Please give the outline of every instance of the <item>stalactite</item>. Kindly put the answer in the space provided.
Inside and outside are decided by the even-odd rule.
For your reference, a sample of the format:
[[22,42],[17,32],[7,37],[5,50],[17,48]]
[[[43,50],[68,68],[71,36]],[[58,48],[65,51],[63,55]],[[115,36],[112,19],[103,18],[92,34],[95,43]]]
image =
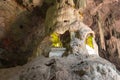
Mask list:
[[105,50],[106,50],[106,48],[104,38],[104,33],[103,29],[102,24],[103,23],[100,16],[101,16],[99,12],[97,13],[98,17],[98,25],[100,37],[101,48]]

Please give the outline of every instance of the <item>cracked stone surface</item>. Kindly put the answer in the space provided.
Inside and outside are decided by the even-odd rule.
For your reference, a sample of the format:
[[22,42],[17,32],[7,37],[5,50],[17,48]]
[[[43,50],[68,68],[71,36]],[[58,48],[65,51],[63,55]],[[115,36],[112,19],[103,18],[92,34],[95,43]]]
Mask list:
[[[58,57],[44,58],[46,57],[39,57],[30,62],[25,65],[21,67],[12,68],[5,72],[9,72],[9,75],[0,75],[0,79],[7,80],[118,80],[120,79],[120,75],[118,71],[116,69],[114,65],[104,59],[100,57],[92,56],[82,55],[76,56],[71,54],[67,57],[60,58]],[[4,70],[0,70],[1,72]]]

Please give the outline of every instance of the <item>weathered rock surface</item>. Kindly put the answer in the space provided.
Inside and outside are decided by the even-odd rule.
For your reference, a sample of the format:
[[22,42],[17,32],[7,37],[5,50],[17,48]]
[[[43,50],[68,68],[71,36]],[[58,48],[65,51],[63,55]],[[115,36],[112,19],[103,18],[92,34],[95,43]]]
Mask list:
[[[40,15],[41,13],[42,12],[38,13],[40,10],[39,8],[42,4],[42,0],[38,0],[38,2],[35,0],[31,2],[30,1],[30,5],[34,5],[32,6],[23,6],[23,4],[25,4],[29,3],[29,0],[0,0],[0,62],[2,65],[0,67],[7,67],[14,66],[20,64],[20,65],[26,63],[28,59],[28,57],[32,55],[34,49],[38,43],[39,42],[41,41],[45,34],[44,33],[44,19],[42,19]],[[39,4],[39,7],[35,7],[38,6]],[[5,64],[4,62],[5,60]],[[29,9],[31,10],[28,10]]]
[[[41,47],[42,42],[45,42],[41,40],[46,38],[43,39],[44,31],[44,20],[46,11],[48,7],[48,4],[45,4],[46,1],[46,3],[51,3],[53,1],[51,0],[44,0],[45,2],[43,3],[43,0],[38,0],[36,3],[37,0],[2,0],[0,2],[0,48],[2,48],[9,52],[0,53],[0,59],[3,59],[9,62],[13,65],[12,66],[17,64],[21,64],[24,59],[28,58],[33,52],[33,48],[34,46],[36,50],[36,44],[39,48],[39,44]],[[103,57],[116,64],[117,68],[120,69],[120,65],[119,67],[120,61],[120,50],[119,46],[120,42],[120,26],[119,28],[120,16],[119,12],[120,4],[120,0],[87,0],[87,5],[83,15],[85,19],[84,20],[85,24],[89,25],[96,33],[96,40],[99,46],[100,55]],[[106,47],[106,51],[102,50],[101,47],[99,35],[99,30],[97,25],[96,14],[98,12],[102,13],[101,17],[103,20],[104,34]],[[42,11],[40,8],[40,6],[44,9]],[[44,17],[40,17],[44,15]],[[18,2],[16,3],[15,1],[16,1]],[[41,6],[43,4],[44,6]],[[11,31],[10,32],[10,33],[7,32]],[[33,2],[28,2],[31,1]],[[111,35],[112,32],[112,37]],[[39,42],[40,44],[37,43]],[[11,26],[12,24],[12,28]]]
[[[96,35],[96,41],[99,47],[99,49],[100,53],[99,51],[100,56],[105,58],[115,64],[120,71],[120,65],[119,67],[120,61],[120,57],[119,59],[120,54],[119,49],[120,51],[120,47],[117,45],[120,45],[120,13],[119,15],[120,9],[120,0],[87,0],[87,6],[85,10],[84,11],[84,23],[90,26],[94,31]],[[102,22],[101,24],[103,29],[104,41],[106,49],[106,50],[103,49],[100,42],[100,33],[99,33],[100,31],[98,27],[98,19],[97,15],[99,12],[101,16],[100,17]]]
[[[68,57],[58,58],[60,57],[55,57],[49,58],[39,57],[35,59],[29,63],[21,67],[16,68],[7,70],[0,70],[1,71],[0,78],[0,79],[5,80],[118,80],[120,79],[120,75],[118,71],[116,69],[114,65],[102,58],[94,56],[88,56],[82,55],[78,56],[70,55]],[[5,74],[5,71],[6,71],[7,74]],[[3,74],[1,73],[4,72]],[[8,73],[9,71],[9,75]],[[6,75],[3,75],[4,74]]]

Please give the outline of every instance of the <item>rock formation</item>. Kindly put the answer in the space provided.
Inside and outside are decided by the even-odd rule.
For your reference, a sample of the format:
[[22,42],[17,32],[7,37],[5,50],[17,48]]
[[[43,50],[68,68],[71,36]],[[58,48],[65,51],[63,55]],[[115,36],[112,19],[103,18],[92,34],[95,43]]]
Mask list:
[[[65,57],[54,57],[46,58],[42,56],[34,59],[26,64],[22,66],[13,68],[5,69],[1,70],[0,79],[7,80],[119,80],[120,78],[120,73],[113,64],[106,60],[102,58],[98,55],[98,50],[97,45],[94,38],[95,38],[95,35],[93,31],[86,25],[82,22],[81,23],[81,19],[76,17],[77,16],[79,15],[77,11],[75,11],[76,15],[74,13],[73,17],[72,22],[68,15],[72,15],[74,12],[70,14],[65,12],[64,11],[63,9],[68,9],[72,10],[73,7],[67,6],[68,7],[64,6],[67,4],[61,5],[60,1],[59,3],[58,1],[58,5],[64,8],[60,8],[61,12],[63,10],[57,17],[53,17],[57,14],[52,15],[53,19],[49,22],[51,23],[46,23],[48,27],[47,26],[48,31],[52,29],[53,27],[53,30],[52,31],[60,34],[64,34],[67,31],[69,31],[71,36],[70,44],[68,45],[71,45],[72,52],[67,56]],[[85,46],[88,45],[93,51],[90,52],[86,49],[89,49]],[[45,42],[43,42],[42,45],[46,43],[47,42],[49,43],[49,39]],[[42,48],[48,51],[46,47],[46,46]],[[65,17],[62,13],[65,13],[66,16]],[[59,0],[64,2],[66,0]],[[90,43],[87,42],[87,38],[88,39]],[[48,14],[50,18],[52,16]],[[72,1],[71,3],[67,2],[72,5]],[[50,20],[48,19],[46,20],[49,20],[45,22],[47,22]],[[51,45],[52,44],[47,44],[47,45]],[[57,12],[53,12],[58,14]],[[67,20],[67,24],[66,22],[65,20]],[[50,48],[52,47],[47,46]],[[3,74],[8,73],[5,75]],[[55,6],[54,8],[56,8]],[[51,33],[50,31],[49,33]],[[41,54],[40,52],[39,54]],[[48,12],[49,14],[49,11]],[[53,22],[55,23],[52,23]]]
[[[69,55],[68,57],[58,58],[60,57],[50,57],[52,58],[39,57],[35,59],[29,63],[21,67],[18,67],[6,70],[7,69],[1,70],[0,79],[7,80],[118,80],[120,79],[120,75],[118,71],[116,69],[114,65],[102,58],[94,56],[82,55],[77,56],[73,55]],[[6,75],[5,72],[2,71],[6,71]],[[8,71],[9,73],[9,74],[7,73]]]

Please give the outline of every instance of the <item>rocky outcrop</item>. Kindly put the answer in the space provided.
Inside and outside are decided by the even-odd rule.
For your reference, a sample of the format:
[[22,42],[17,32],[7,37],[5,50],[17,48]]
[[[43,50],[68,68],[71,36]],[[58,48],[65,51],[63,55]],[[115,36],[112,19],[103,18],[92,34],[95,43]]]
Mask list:
[[[81,56],[70,55],[67,57],[60,58],[58,57],[53,57],[49,58],[39,57],[35,59],[29,63],[21,67],[16,68],[14,69],[4,70],[0,70],[1,71],[0,78],[0,79],[5,80],[118,80],[120,79],[120,75],[118,71],[116,69],[114,65],[102,58],[94,56],[80,55]],[[2,75],[2,73],[3,71],[7,71],[5,72],[8,74]],[[9,73],[7,73],[8,70]]]
[[[45,38],[44,39],[45,35],[44,29],[45,29],[44,21],[46,13],[46,11],[48,8],[48,7],[53,5],[52,1],[55,1],[53,0],[7,0],[1,0],[0,3],[0,61],[3,62],[2,65],[5,61],[5,64],[8,63],[8,66],[6,67],[14,66],[18,64],[23,64],[28,61],[28,57],[32,55],[32,53],[36,53],[36,48],[39,49],[38,53],[42,53],[46,55],[48,54],[44,53],[48,51],[39,52],[42,51],[39,47],[42,47],[43,50],[43,46],[40,45],[43,43],[45,43],[45,40],[48,36]],[[119,8],[120,0],[87,0],[87,4],[85,10],[83,11],[84,23],[91,27],[95,32],[96,34],[96,40],[99,47],[100,55],[101,56],[107,59],[112,62],[116,65],[119,70],[120,68],[119,64],[120,62],[120,56],[119,45],[120,39],[119,41],[120,35],[120,30],[119,25],[120,19]],[[97,18],[97,13],[100,13],[103,23],[102,22],[104,33],[104,38],[106,50],[103,50],[101,46]],[[35,56],[36,58],[36,54],[33,54],[33,58]],[[80,0],[75,0],[78,1]]]

